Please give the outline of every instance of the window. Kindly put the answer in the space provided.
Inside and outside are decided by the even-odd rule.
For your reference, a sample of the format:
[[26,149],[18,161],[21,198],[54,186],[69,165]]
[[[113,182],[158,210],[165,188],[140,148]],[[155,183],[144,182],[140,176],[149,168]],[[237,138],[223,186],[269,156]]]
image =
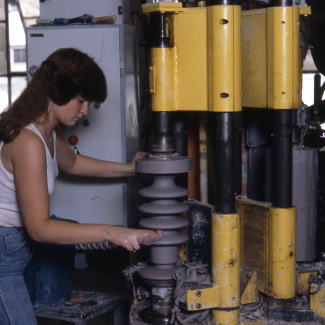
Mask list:
[[25,28],[30,25],[35,23],[35,19],[39,17],[39,0],[0,0],[0,112],[10,105],[20,94],[25,87],[27,82],[26,77],[26,39]]
[[20,48],[12,50],[14,51],[14,63],[26,63],[26,50],[27,49],[23,48],[18,49]]

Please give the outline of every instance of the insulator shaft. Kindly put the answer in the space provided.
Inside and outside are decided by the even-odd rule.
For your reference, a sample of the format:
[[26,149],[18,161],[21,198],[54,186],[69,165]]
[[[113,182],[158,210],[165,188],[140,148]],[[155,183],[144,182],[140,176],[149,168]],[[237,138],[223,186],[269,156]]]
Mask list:
[[184,157],[176,155],[160,156],[152,155],[147,158],[141,159],[136,161],[136,170],[139,172],[153,174],[153,184],[146,188],[140,190],[139,194],[150,201],[143,204],[138,208],[146,217],[139,222],[142,227],[150,229],[160,229],[164,230],[164,235],[162,239],[152,244],[151,249],[151,265],[140,270],[139,273],[142,278],[149,280],[171,280],[174,270],[175,265],[179,258],[179,245],[186,242],[189,237],[178,230],[187,226],[189,222],[180,215],[185,213],[189,209],[188,205],[179,201],[181,198],[185,198],[188,194],[188,190],[180,187],[175,184],[175,177],[180,173],[186,173],[192,169],[192,159],[189,157]]

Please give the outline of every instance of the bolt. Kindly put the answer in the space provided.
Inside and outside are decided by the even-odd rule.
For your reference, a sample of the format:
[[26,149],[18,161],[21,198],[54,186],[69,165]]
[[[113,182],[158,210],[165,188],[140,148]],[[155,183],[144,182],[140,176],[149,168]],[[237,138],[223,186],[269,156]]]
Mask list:
[[196,294],[198,297],[201,297],[201,292],[202,291],[198,290],[197,289]]
[[201,307],[202,307],[200,303],[197,303],[196,306],[197,309],[201,309]]
[[253,272],[249,271],[251,272],[247,272],[246,274],[247,278],[251,278],[253,274]]
[[290,252],[289,255],[291,258],[293,256],[293,252]]

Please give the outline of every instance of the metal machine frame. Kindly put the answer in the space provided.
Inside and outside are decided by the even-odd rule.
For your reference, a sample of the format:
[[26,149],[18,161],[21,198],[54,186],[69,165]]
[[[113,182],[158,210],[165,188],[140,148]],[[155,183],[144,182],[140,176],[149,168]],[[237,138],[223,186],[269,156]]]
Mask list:
[[[260,292],[267,297],[268,311],[266,323],[270,320],[308,322],[316,317],[315,309],[308,311],[294,308],[297,292],[305,292],[310,285],[310,278],[315,276],[314,271],[299,273],[296,269],[296,207],[292,206],[292,116],[301,107],[302,81],[302,68],[299,41],[299,25],[300,15],[310,15],[310,8],[293,6],[291,1],[273,1],[271,7],[241,12],[240,1],[229,1],[223,0],[207,6],[202,0],[197,7],[185,6],[177,2],[148,1],[143,7],[143,13],[158,21],[157,41],[152,47],[149,71],[153,113],[159,121],[165,121],[166,116],[172,117],[175,112],[199,112],[207,124],[200,124],[200,139],[204,139],[209,145],[199,152],[208,155],[209,167],[208,173],[213,195],[209,202],[213,207],[211,211],[211,238],[212,252],[210,269],[212,281],[210,286],[188,290],[185,311],[194,313],[206,309],[211,311],[211,321],[215,324],[230,324],[249,323],[248,319],[240,319],[240,306],[258,301]],[[273,184],[272,201],[267,203],[250,200],[241,195],[241,170],[238,177],[238,160],[241,166],[242,107],[272,110],[273,126],[272,162]],[[166,148],[166,136],[168,128],[160,129],[160,122],[155,130],[158,135],[153,148]],[[206,193],[205,173],[201,173],[199,180],[200,193]],[[313,295],[311,306],[317,307],[317,314],[321,313]],[[160,324],[170,324],[167,315]],[[207,161],[200,156],[200,164]],[[201,197],[206,204],[206,195]]]

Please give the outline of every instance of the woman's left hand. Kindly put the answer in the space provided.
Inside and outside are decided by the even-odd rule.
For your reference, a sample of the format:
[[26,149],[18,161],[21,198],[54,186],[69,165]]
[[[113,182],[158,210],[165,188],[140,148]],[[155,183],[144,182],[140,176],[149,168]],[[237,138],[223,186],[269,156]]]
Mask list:
[[137,152],[134,156],[132,160],[129,164],[129,165],[133,170],[135,175],[136,171],[135,168],[135,164],[136,160],[142,159],[148,156],[149,154],[148,152],[144,152],[138,151],[140,152]]
[[134,162],[139,159],[142,159],[148,156],[149,154],[148,152],[144,152],[140,151],[138,152],[137,152],[132,160],[132,162]]

